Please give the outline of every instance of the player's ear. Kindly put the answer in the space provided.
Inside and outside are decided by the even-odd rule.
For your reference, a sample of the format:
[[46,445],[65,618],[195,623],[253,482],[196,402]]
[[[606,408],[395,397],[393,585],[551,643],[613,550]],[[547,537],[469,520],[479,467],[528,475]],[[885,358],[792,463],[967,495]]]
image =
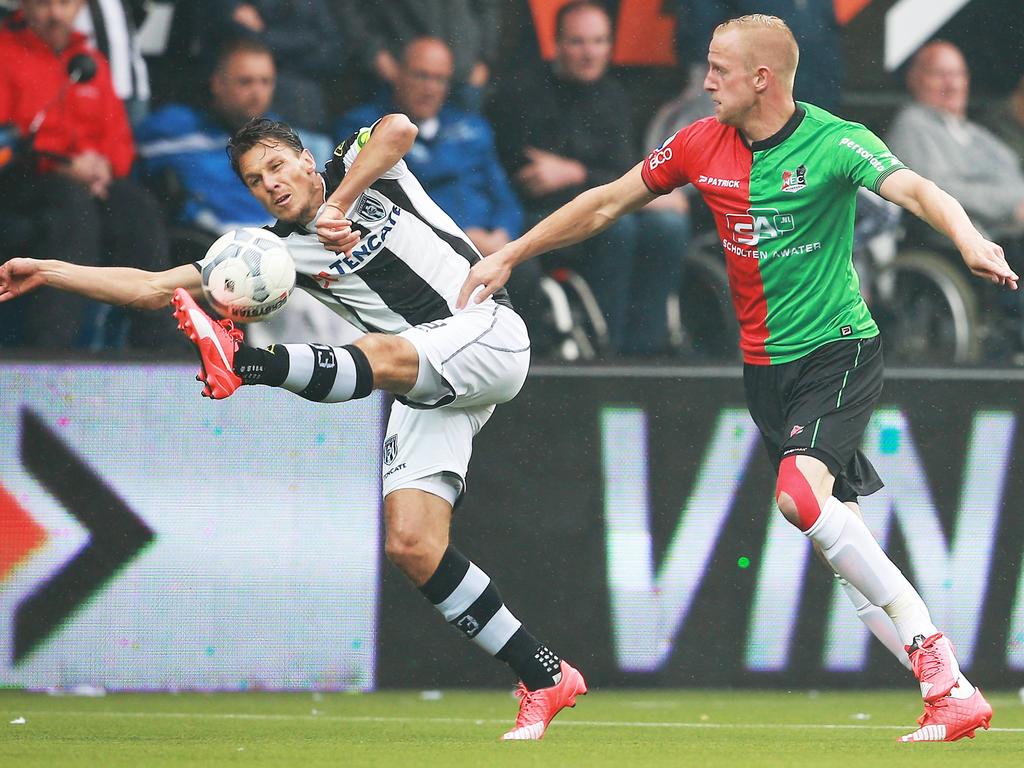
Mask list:
[[310,173],[316,172],[316,161],[312,154],[308,148],[304,148],[300,156],[300,162],[301,166],[305,172]]

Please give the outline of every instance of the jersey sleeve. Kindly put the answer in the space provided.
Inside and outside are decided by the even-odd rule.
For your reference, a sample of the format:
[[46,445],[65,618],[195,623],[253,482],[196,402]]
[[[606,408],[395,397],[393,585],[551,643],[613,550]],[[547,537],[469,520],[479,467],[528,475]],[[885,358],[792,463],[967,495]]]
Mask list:
[[864,187],[876,193],[884,180],[895,171],[906,167],[891,151],[884,142],[865,126],[848,122],[836,135],[835,157],[837,174],[854,185]]
[[[333,181],[335,186],[351,166],[368,141],[373,130],[380,121],[378,120],[370,126],[361,128],[353,133],[335,148],[333,157],[325,166],[329,181]],[[404,159],[400,159],[396,164],[382,174],[379,178],[386,179],[399,179],[408,174],[408,169]]]
[[687,184],[690,180],[685,168],[686,150],[692,130],[691,126],[678,131],[660,146],[648,154],[644,161],[641,169],[642,179],[651,192],[658,194],[666,194],[674,189]]

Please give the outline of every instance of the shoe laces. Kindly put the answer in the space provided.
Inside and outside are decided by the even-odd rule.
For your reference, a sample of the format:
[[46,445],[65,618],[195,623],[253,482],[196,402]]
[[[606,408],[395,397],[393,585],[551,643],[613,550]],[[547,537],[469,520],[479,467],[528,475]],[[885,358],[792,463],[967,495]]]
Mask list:
[[946,664],[936,644],[933,644],[926,648],[919,648],[915,660],[919,679],[926,680],[940,672]]
[[514,693],[515,697],[521,699],[519,712],[516,722],[517,727],[544,720],[547,714],[545,689],[529,690],[524,683],[520,682]]
[[234,322],[226,319],[222,319],[216,322],[226,331],[229,338],[237,344],[242,343],[244,336],[243,331],[235,326]]

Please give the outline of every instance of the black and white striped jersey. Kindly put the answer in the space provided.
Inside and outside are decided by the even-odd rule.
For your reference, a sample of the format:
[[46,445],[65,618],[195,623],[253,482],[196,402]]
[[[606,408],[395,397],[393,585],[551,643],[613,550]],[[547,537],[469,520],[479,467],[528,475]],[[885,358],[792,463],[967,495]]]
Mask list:
[[[450,317],[470,266],[481,258],[470,239],[426,193],[404,162],[400,161],[362,194],[346,215],[363,237],[350,255],[336,254],[323,248],[312,228],[281,221],[267,228],[284,240],[294,259],[298,276],[297,284],[359,328],[371,332],[398,333],[417,325]],[[335,190],[368,138],[371,129],[364,128],[339,145],[322,173],[327,197]],[[506,291],[496,293],[493,300],[511,307]]]

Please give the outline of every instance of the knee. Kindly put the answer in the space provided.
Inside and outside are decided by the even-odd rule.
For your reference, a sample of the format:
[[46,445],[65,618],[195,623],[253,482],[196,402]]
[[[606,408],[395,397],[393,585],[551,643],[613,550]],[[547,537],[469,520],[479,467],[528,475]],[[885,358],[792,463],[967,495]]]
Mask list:
[[395,521],[387,530],[384,547],[386,556],[398,569],[418,582],[425,581],[433,570],[432,565],[436,566],[446,546],[432,540],[428,533],[418,528],[404,524],[400,521]]
[[401,395],[415,384],[419,363],[419,355],[410,341],[397,336],[373,333],[359,338],[354,344],[365,354],[373,374],[374,387],[391,391],[400,390]]
[[780,465],[775,492],[776,502],[780,511],[787,520],[802,531],[808,530],[820,516],[820,506],[813,490],[801,471],[796,467],[796,456],[790,456],[783,459]]
[[426,552],[426,546],[422,536],[418,532],[400,528],[393,528],[387,531],[385,542],[385,553],[388,559],[403,571],[407,569],[408,565],[422,558]]

